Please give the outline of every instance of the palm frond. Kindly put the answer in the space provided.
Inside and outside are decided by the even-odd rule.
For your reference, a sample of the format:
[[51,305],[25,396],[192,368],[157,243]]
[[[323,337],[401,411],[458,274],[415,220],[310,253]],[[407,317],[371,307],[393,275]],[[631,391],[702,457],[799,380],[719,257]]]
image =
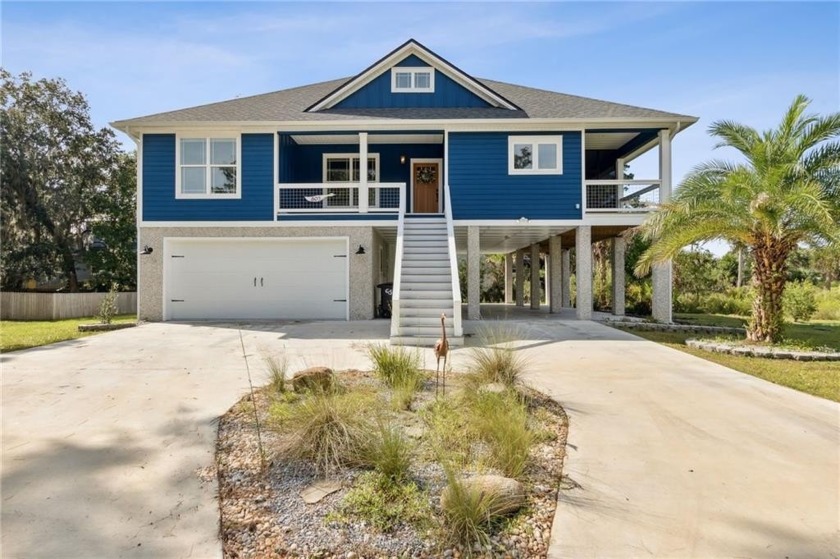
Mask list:
[[715,148],[726,147],[733,147],[749,158],[751,155],[755,145],[761,141],[759,135],[755,129],[730,120],[723,120],[714,122],[710,125],[708,130],[711,135],[716,136],[722,139],[719,143],[715,145]]

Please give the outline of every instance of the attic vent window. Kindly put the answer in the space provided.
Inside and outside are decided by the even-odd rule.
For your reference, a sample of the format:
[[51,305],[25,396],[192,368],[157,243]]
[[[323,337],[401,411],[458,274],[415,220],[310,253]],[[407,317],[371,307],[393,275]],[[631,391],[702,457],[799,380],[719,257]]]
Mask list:
[[395,67],[391,69],[391,89],[392,93],[434,93],[434,68],[428,67],[420,67],[416,68],[406,67]]

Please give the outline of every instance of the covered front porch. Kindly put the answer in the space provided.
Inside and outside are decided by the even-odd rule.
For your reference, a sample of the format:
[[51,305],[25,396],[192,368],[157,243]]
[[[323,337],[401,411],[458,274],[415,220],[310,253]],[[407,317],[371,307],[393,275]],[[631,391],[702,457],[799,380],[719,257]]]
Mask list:
[[444,147],[444,132],[437,130],[347,132],[319,131],[278,133],[276,219],[282,221],[331,218],[340,215],[341,219],[396,220],[401,213],[444,213],[443,183]]

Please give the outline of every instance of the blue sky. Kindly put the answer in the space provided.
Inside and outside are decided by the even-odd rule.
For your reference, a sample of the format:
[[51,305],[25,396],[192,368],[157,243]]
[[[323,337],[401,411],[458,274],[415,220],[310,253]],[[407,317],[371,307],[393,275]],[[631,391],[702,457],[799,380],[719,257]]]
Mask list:
[[[824,113],[840,109],[840,3],[762,2],[571,2],[439,3],[123,2],[2,2],[2,65],[12,72],[31,71],[38,77],[62,77],[88,97],[95,122],[103,127],[110,121],[290,87],[355,74],[411,36],[474,76],[694,115],[702,120],[674,139],[674,179],[677,183],[695,164],[713,157],[735,157],[724,151],[713,152],[714,142],[704,131],[715,119],[734,119],[761,129],[773,126],[797,92],[813,98],[812,110]],[[639,178],[656,178],[656,155],[636,159],[631,168]]]

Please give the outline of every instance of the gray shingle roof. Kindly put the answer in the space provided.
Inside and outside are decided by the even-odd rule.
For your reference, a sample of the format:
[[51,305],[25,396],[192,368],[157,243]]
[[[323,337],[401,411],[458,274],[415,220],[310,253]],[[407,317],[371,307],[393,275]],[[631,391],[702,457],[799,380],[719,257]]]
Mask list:
[[317,112],[305,112],[305,109],[347,82],[349,77],[335,80],[258,95],[114,122],[114,127],[153,125],[161,123],[238,122],[288,122],[372,119],[480,119],[495,118],[596,119],[612,118],[621,119],[662,119],[687,122],[696,121],[695,117],[532,88],[484,79],[477,80],[520,107],[521,111],[497,108],[460,108],[442,109],[404,108],[382,109],[330,109]]

